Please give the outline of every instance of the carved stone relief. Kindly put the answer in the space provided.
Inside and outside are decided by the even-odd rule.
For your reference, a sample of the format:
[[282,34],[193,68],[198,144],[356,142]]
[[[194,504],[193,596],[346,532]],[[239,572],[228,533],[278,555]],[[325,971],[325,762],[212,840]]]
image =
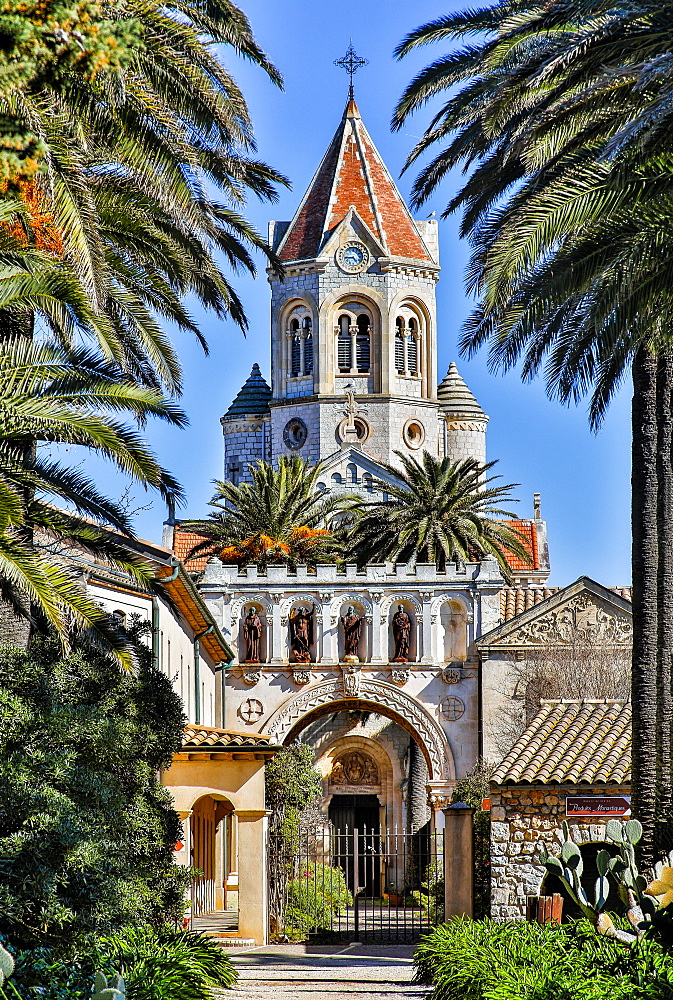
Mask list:
[[311,679],[311,671],[304,669],[294,669],[292,673],[293,673],[293,678],[295,682],[300,685],[304,685],[309,683]]
[[362,670],[360,662],[344,662],[342,665],[343,689],[346,697],[357,698],[359,695]]
[[258,683],[260,679],[262,671],[261,666],[248,667],[244,666],[242,671],[243,675],[243,679],[245,683],[252,686]]
[[372,757],[361,751],[354,751],[343,755],[334,761],[330,777],[330,784],[335,785],[362,786],[379,786],[379,780],[378,768]]
[[410,674],[410,668],[402,666],[397,667],[393,667],[391,671],[391,675],[393,682],[400,685],[404,685],[408,681]]
[[632,624],[629,616],[621,614],[598,604],[589,594],[584,593],[576,596],[568,603],[529,622],[503,638],[497,645],[514,646],[561,645],[575,641],[579,638],[585,641],[605,645],[631,646],[632,640]]

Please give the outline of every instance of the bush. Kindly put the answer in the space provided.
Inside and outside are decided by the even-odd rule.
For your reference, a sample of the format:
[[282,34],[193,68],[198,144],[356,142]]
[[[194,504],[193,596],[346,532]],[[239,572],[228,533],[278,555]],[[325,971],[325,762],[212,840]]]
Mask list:
[[168,929],[130,928],[103,939],[90,938],[68,954],[41,948],[15,954],[16,965],[11,984],[21,1000],[90,1000],[95,972],[102,971],[108,975],[118,971],[125,980],[127,1000],[211,1000],[217,991],[232,986],[236,979],[236,973],[227,955],[216,942],[199,934]]
[[174,863],[174,843],[181,837],[181,825],[168,790],[161,785],[158,772],[171,764],[172,753],[181,746],[184,721],[181,702],[167,678],[152,667],[149,651],[139,642],[140,667],[134,674],[120,672],[118,665],[95,649],[79,650],[64,658],[56,640],[35,640],[27,653],[5,645],[0,651],[0,932],[17,948],[68,949],[77,938],[91,934],[104,935],[122,926],[145,922],[159,926],[181,916],[189,872]]
[[313,930],[331,929],[333,916],[344,912],[353,902],[352,896],[347,887],[343,871],[339,868],[321,864],[309,863],[302,867],[301,874],[289,881],[287,889],[287,901],[285,913],[285,932],[290,937],[304,936]]
[[112,936],[101,943],[102,964],[121,973],[125,981],[127,1000],[210,1000],[216,990],[234,985],[237,975],[229,958],[217,942],[203,935],[186,931],[156,931],[146,928],[133,928]]
[[457,918],[423,938],[415,954],[416,981],[434,985],[430,1000],[646,1000],[669,1000],[673,994],[673,963],[656,943],[644,941],[629,950],[614,940],[598,936],[590,925],[584,921],[559,927],[532,923],[498,923]]
[[413,900],[427,913],[430,923],[436,923],[444,917],[444,867],[443,858],[441,857],[437,860],[433,861],[426,867],[419,891],[412,893]]

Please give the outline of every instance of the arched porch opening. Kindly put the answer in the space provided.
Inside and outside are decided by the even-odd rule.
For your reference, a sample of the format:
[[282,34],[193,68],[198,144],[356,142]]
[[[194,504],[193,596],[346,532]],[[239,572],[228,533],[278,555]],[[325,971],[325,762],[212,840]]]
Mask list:
[[197,917],[203,914],[224,911],[231,914],[232,929],[238,925],[238,876],[237,851],[238,847],[237,826],[234,806],[229,799],[211,794],[203,795],[194,802],[189,819],[189,852],[191,866],[197,871],[192,884],[192,916]]

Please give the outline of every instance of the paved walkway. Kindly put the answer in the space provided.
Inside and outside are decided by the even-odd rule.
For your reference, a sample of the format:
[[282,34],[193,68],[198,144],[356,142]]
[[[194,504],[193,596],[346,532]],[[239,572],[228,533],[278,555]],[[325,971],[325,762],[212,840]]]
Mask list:
[[232,1000],[323,1000],[343,1000],[355,996],[359,1000],[424,1000],[430,988],[413,984],[412,946],[393,946],[351,944],[340,946],[283,945],[262,947],[229,953],[239,973],[239,980],[235,988],[225,995]]

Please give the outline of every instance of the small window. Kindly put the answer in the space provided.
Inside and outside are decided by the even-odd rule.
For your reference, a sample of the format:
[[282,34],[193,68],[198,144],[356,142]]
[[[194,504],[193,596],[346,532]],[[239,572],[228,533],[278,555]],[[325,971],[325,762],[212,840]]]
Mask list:
[[358,373],[368,373],[370,369],[370,325],[368,316],[363,314],[358,317],[357,321],[358,331],[356,339],[357,363],[357,369]]
[[372,493],[374,489],[373,484],[373,479],[371,475],[367,473],[365,473],[362,478],[363,484],[365,489],[368,493]]
[[403,328],[404,322],[402,318],[398,317],[396,324],[397,328],[395,336],[395,366],[398,374],[405,374],[405,336]]
[[354,463],[349,463],[347,466],[347,471],[348,481],[352,483],[357,483],[358,479],[357,468]]
[[341,373],[348,373],[351,371],[352,359],[352,348],[349,319],[348,316],[341,316],[339,320],[338,347],[338,366]]
[[312,333],[309,331],[306,335],[304,345],[304,374],[311,374],[313,371],[313,348]]
[[291,377],[298,377],[301,373],[301,344],[299,334],[294,334],[292,338],[291,361]]
[[414,376],[418,375],[418,341],[416,336],[412,333],[410,333],[407,343],[407,353],[408,373]]

